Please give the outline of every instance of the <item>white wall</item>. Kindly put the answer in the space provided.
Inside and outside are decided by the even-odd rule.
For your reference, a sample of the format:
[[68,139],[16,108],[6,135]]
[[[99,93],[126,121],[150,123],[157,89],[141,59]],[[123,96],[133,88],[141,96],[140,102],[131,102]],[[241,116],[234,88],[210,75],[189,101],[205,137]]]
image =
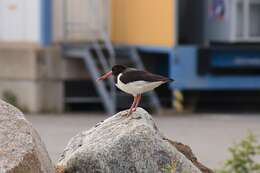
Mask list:
[[[0,42],[6,41],[13,42],[32,42],[41,43],[41,0],[0,0]],[[83,40],[86,41],[103,38],[100,35],[99,30],[102,29],[108,30],[109,21],[109,17],[106,13],[110,8],[108,5],[109,0],[68,0],[68,22],[74,23],[72,28],[70,27],[68,36],[68,40],[79,41]],[[53,0],[53,41],[64,41],[64,33],[63,22],[62,3],[65,0]]]
[[40,40],[40,5],[40,0],[0,0],[0,41],[17,42],[39,42]]

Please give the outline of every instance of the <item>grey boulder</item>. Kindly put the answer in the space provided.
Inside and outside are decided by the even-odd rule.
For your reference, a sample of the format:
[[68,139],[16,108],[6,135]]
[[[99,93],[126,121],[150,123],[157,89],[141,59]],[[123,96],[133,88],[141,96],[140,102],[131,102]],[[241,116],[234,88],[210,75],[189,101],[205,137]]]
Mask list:
[[28,121],[26,120],[24,116],[19,110],[12,106],[1,100],[0,101],[0,172],[3,173],[55,173],[54,167],[49,157],[44,145],[41,140],[39,136]]
[[183,173],[201,173],[202,171],[197,167],[183,154],[177,150],[175,146],[170,143],[160,132],[156,126],[152,118],[145,110],[138,108],[136,112],[129,117],[124,116],[125,111],[119,113],[99,123],[94,127],[89,130],[80,133],[71,139],[60,158],[56,168],[58,173],[131,173]]

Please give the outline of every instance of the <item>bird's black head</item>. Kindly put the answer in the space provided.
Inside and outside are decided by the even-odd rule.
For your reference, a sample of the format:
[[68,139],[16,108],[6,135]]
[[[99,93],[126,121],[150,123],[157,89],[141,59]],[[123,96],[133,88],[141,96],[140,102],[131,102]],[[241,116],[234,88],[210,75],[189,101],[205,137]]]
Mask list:
[[119,74],[124,72],[124,71],[128,68],[122,65],[115,65],[111,68],[113,69],[97,79],[97,81],[104,80],[111,76],[112,75],[114,75],[116,80],[117,78],[117,77]]
[[124,72],[124,71],[128,68],[122,65],[114,65],[112,68],[112,73],[114,76],[118,76],[119,74]]

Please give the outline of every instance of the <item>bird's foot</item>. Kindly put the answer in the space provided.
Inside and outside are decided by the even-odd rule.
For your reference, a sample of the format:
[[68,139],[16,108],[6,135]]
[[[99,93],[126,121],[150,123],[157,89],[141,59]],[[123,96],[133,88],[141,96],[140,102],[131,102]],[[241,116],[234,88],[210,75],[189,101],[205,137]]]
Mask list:
[[125,112],[122,114],[120,115],[128,117],[132,114],[133,111],[130,111],[130,110],[126,112]]
[[128,117],[132,114],[133,110],[129,110],[126,115],[126,117]]
[[136,108],[135,108],[131,111],[134,112],[138,109]]
[[137,108],[138,107],[134,108],[131,110],[129,110],[127,116],[129,116],[134,112],[136,112]]

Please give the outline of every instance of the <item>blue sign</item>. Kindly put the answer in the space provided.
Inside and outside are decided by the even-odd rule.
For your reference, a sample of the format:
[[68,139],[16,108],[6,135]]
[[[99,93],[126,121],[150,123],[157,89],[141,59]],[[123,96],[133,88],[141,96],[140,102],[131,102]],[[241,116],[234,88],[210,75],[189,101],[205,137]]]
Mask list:
[[225,0],[211,0],[211,2],[209,6],[209,13],[211,18],[219,20],[224,20],[226,12],[226,7]]

